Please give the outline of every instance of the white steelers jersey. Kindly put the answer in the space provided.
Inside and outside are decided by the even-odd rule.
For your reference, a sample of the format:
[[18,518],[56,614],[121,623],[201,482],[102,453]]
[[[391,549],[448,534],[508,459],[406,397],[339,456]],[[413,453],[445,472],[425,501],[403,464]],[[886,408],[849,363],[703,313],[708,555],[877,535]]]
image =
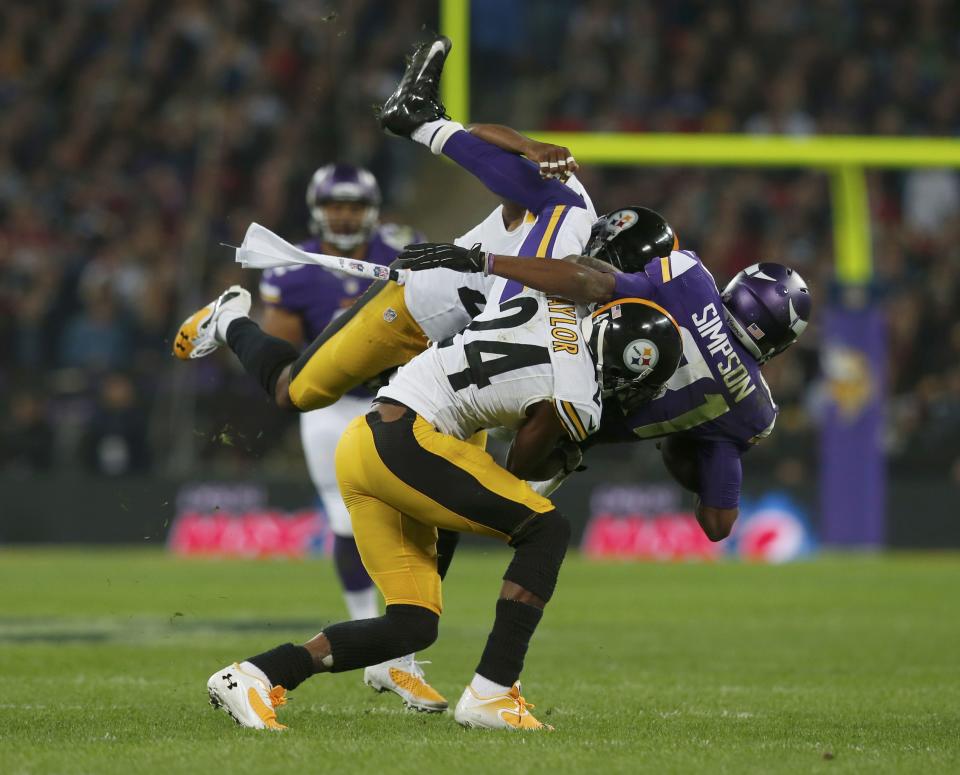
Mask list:
[[[408,273],[404,288],[404,300],[409,311],[430,341],[438,341],[461,329],[484,308],[487,292],[494,279],[478,273],[464,273],[442,268]],[[479,242],[485,251],[515,256],[535,220],[528,215],[518,227],[511,232],[504,225],[501,204],[479,224],[453,241],[456,245],[469,248]]]
[[[528,212],[520,225],[511,231],[504,226],[501,204],[480,223],[453,241],[456,245],[469,248],[480,242],[484,251],[502,255],[522,255],[556,257],[582,254],[597,214],[587,192],[575,176],[571,176],[566,184],[583,197],[587,208],[553,207],[536,218]],[[439,341],[460,330],[483,309],[487,298],[497,279],[477,273],[468,274],[446,269],[433,269],[408,273],[404,289],[405,304],[412,315],[430,341]]]
[[541,401],[551,401],[566,431],[573,440],[581,441],[599,428],[601,409],[595,362],[579,331],[580,318],[574,304],[528,289],[500,304],[491,304],[460,333],[434,344],[400,369],[389,385],[380,390],[377,398],[390,398],[409,406],[440,431],[465,441],[480,429],[503,427],[514,430],[520,426],[530,406]]

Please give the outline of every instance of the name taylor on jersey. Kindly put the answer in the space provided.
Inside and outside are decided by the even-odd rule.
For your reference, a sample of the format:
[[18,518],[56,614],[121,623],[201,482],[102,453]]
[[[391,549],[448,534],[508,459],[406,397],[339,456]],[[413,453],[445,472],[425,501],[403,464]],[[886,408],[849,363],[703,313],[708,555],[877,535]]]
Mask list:
[[575,356],[580,353],[580,336],[578,330],[578,319],[575,306],[566,300],[550,297],[547,302],[548,312],[548,322],[551,330],[552,348],[554,353],[565,352]]

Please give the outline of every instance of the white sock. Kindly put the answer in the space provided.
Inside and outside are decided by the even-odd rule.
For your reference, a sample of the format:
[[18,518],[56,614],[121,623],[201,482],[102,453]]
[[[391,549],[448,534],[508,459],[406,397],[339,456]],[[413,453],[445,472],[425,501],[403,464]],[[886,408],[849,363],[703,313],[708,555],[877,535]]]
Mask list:
[[268,686],[272,688],[273,684],[263,671],[259,667],[248,661],[242,661],[239,666],[246,674],[251,675],[261,680]]
[[375,585],[359,591],[351,591],[343,590],[344,598],[351,620],[376,618],[380,616],[379,603],[379,594]]
[[411,133],[411,139],[428,147],[436,155],[440,154],[446,141],[455,133],[464,129],[463,125],[457,122],[446,119],[438,119],[433,121],[426,122]]
[[215,337],[216,341],[222,345],[227,345],[227,330],[229,326],[234,320],[248,316],[238,310],[224,309],[219,314],[216,322]]
[[500,695],[507,695],[513,687],[500,685],[476,673],[471,681],[470,686],[479,697],[483,698],[487,698]]

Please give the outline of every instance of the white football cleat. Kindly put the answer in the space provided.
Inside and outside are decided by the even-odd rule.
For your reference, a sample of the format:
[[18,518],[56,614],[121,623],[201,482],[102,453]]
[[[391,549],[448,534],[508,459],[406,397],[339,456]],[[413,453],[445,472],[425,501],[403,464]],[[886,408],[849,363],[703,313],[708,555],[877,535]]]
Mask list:
[[172,350],[176,357],[184,360],[205,357],[224,343],[217,336],[217,319],[224,310],[235,311],[244,316],[248,315],[252,302],[250,292],[238,285],[233,285],[212,302],[194,313],[184,321],[176,334]]
[[277,722],[275,709],[286,703],[286,690],[281,686],[271,686],[269,682],[245,670],[241,664],[234,663],[214,673],[208,680],[207,685],[211,705],[224,711],[238,724],[245,727],[259,729],[283,730],[288,727]]
[[364,683],[379,692],[390,691],[398,695],[408,708],[424,712],[442,712],[448,708],[448,701],[441,695],[426,681],[424,673],[420,665],[426,662],[416,662],[413,654],[384,662],[377,665],[366,667],[364,671]]
[[484,697],[478,696],[471,686],[467,686],[455,709],[454,716],[455,720],[464,727],[473,728],[542,731],[553,731],[553,726],[538,721],[529,711],[534,705],[526,702],[520,693],[520,683],[516,682],[507,694]]

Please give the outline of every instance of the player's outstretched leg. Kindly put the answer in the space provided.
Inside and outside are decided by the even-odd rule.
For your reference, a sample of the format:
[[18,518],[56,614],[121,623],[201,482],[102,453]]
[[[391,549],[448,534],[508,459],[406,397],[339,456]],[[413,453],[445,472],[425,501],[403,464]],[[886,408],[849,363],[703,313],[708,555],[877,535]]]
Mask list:
[[256,323],[248,317],[251,301],[250,293],[240,286],[234,284],[216,299],[187,318],[176,333],[172,350],[174,355],[183,360],[204,357],[223,345],[229,346],[249,374],[254,377],[277,405],[286,409],[296,409],[289,396],[285,382],[278,392],[277,385],[283,375],[299,357],[299,352],[290,342],[265,334]]
[[439,94],[439,83],[446,57],[452,45],[448,38],[438,35],[434,40],[421,44],[415,51],[397,88],[384,104],[379,117],[381,127],[391,134],[408,137],[428,147],[436,154],[442,153],[474,176],[492,192],[507,201],[517,203],[533,213],[538,213],[550,204],[563,204],[584,207],[582,198],[559,180],[542,178],[535,164],[466,132],[462,125],[449,119]]

